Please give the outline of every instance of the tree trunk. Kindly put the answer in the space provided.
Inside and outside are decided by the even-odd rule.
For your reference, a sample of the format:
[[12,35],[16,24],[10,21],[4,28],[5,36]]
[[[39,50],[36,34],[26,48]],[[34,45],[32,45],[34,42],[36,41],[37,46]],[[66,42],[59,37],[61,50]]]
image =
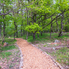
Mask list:
[[15,39],[15,31],[14,33],[14,41]]
[[16,22],[14,20],[15,29],[16,33],[16,37],[18,37],[18,34]]
[[[3,34],[5,38],[5,21],[4,21],[3,22]],[[3,7],[3,12],[4,14],[4,5]],[[3,21],[5,16],[3,14]]]
[[36,22],[36,14],[34,14],[34,22]]
[[21,37],[22,35],[22,27],[21,29]]
[[[51,21],[51,26],[50,37],[51,39],[52,27],[52,23]],[[52,22],[52,18],[51,16],[51,20]]]
[[39,39],[39,34],[37,32],[37,36]]
[[59,33],[58,37],[62,36],[63,30],[63,25],[64,13],[63,13],[61,17],[61,29]]
[[[28,24],[28,8],[26,8],[27,12],[27,26]],[[27,34],[26,39],[28,39],[28,31]]]
[[3,35],[6,36],[5,31],[5,22],[3,25]]
[[0,22],[0,40],[1,38],[1,28],[2,30],[1,26],[2,27]]
[[62,36],[62,32],[60,30],[58,37]]
[[[23,28],[22,30],[23,26],[23,21],[24,20],[22,20],[21,29],[21,36],[23,36]],[[22,7],[21,12],[22,18],[23,19],[23,8]]]
[[23,36],[23,31],[22,26],[23,28],[23,22],[22,20],[21,29],[21,36]]
[[2,39],[2,44],[3,44],[5,40],[4,39],[4,33]]
[[35,39],[35,33],[33,33],[33,39]]
[[28,39],[28,33],[27,31],[26,39]]
[[42,35],[42,30],[41,32],[41,37]]
[[15,27],[16,29],[16,37],[18,37],[18,35],[17,26]]
[[56,25],[57,23],[58,33],[59,31],[59,26],[57,20],[57,16],[56,18]]
[[[16,30],[15,34],[17,38],[18,36],[18,34],[17,25],[15,21],[16,20],[14,20],[15,32]],[[15,16],[14,13],[15,14],[13,10],[13,15],[14,16]],[[17,14],[19,13],[18,11]]]

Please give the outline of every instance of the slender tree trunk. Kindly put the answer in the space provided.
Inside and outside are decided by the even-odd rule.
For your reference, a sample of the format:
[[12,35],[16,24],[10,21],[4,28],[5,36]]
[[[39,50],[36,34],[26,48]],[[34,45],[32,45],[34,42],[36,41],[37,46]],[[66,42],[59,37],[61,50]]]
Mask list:
[[34,14],[34,22],[36,22],[36,14]]
[[[50,37],[51,39],[52,27],[52,23],[51,21],[51,26]],[[52,18],[51,16],[51,20],[52,22]]]
[[[5,25],[4,21],[3,21],[3,32],[2,41],[2,45],[4,43],[4,39],[5,33]],[[3,7],[3,12],[4,14],[4,5]],[[3,20],[4,20],[4,16],[3,14]]]
[[[14,40],[15,40],[15,32],[14,32]],[[14,30],[15,31],[15,30]]]
[[33,39],[35,39],[35,33],[33,33]]
[[29,0],[27,1],[30,2]]
[[26,39],[28,39],[28,31],[27,34]]
[[39,34],[37,32],[37,36],[39,39]]
[[[21,29],[21,36],[23,36],[23,28],[22,30],[23,26],[23,21],[22,19]],[[22,7],[21,12],[22,17],[23,19],[23,9]]]
[[18,37],[18,34],[16,22],[14,20],[15,29],[16,33],[16,37]]
[[25,35],[26,34],[24,28],[23,31],[23,35]]
[[63,24],[63,17],[62,15],[61,24],[61,36],[62,36]]
[[63,13],[61,17],[61,29],[59,33],[58,37],[62,36],[63,30],[63,25],[64,13]]
[[[27,12],[27,26],[28,24],[28,8],[26,8]],[[27,34],[26,39],[28,39],[28,31]]]
[[[34,22],[36,22],[36,14],[34,14]],[[37,36],[39,39],[39,34],[37,32]]]
[[4,39],[4,35],[3,33],[2,40],[2,44],[3,44],[5,40]]
[[3,21],[3,34],[2,43],[4,43],[5,39],[4,41],[5,35],[5,23]]
[[[34,14],[34,18],[35,16],[34,21],[35,23],[36,21],[36,14]],[[37,32],[37,36],[39,39],[39,34]]]
[[6,36],[5,31],[5,22],[3,25],[3,32],[4,36]]
[[[15,32],[16,30],[15,34],[17,38],[18,36],[18,34],[17,25],[15,21],[16,20],[14,20]],[[15,16],[14,10],[13,12],[13,16]],[[18,12],[17,13],[18,15]]]
[[0,22],[0,40],[1,38],[1,28],[2,30],[1,26],[2,27]]
[[[5,35],[5,21],[3,21],[3,37],[5,37],[6,33]],[[3,20],[4,20],[5,16],[4,14],[3,16]],[[3,14],[4,12],[4,5],[3,7]]]
[[41,32],[41,37],[42,35],[42,30]]
[[21,37],[22,35],[22,27],[21,29]]
[[57,16],[56,18],[56,25],[57,23],[58,33],[59,31],[59,26],[57,20]]
[[23,36],[23,31],[22,26],[23,28],[23,22],[22,20],[21,29],[21,36]]
[[39,34],[37,34],[37,35],[39,39]]

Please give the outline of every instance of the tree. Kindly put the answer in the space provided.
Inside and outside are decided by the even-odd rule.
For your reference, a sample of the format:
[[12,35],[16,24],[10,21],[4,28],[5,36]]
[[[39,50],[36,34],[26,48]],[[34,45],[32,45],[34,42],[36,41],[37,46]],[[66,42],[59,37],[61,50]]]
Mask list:
[[[16,37],[26,35],[27,37],[25,38],[28,38],[28,36],[33,34],[33,39],[35,39],[35,35],[36,33],[39,38],[39,36],[40,32],[42,36],[42,33],[49,32],[50,32],[50,36],[51,38],[51,34],[54,30],[54,32],[58,32],[59,30],[59,36],[62,36],[62,32],[66,24],[67,25],[68,25],[68,21],[69,15],[68,16],[69,12],[69,1],[67,0],[54,0],[56,1],[50,0],[24,0],[26,1],[22,0],[15,0],[11,1],[13,0],[7,0],[9,1],[3,0],[5,1],[0,0],[0,8],[1,8],[0,12],[0,37],[3,32],[4,36],[12,36],[13,34],[14,38],[16,35]],[[10,29],[12,31],[14,32],[11,34]],[[10,33],[10,34],[8,34],[8,30]],[[3,31],[2,33],[1,31],[3,30]],[[10,23],[11,21],[11,25]]]
[[1,38],[1,28],[2,30],[1,21],[0,23],[0,40]]
[[25,30],[29,32],[33,33],[33,39],[35,39],[35,35],[37,32],[38,34],[41,29],[42,31],[42,27],[41,27],[37,24],[36,23],[26,26]]

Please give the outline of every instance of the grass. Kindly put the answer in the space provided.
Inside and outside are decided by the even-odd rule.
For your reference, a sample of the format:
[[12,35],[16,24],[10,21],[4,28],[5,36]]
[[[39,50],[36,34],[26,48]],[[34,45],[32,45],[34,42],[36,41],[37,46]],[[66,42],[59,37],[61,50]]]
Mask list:
[[47,45],[44,45],[45,48]]
[[[5,42],[7,42],[8,44],[7,46],[4,47],[4,46],[0,47],[0,62],[2,64],[2,67],[5,66],[5,68],[9,67],[9,69],[11,68],[11,69],[13,69],[14,67],[18,67],[19,66],[19,64],[17,64],[17,62],[20,63],[18,61],[20,61],[20,52],[17,46],[15,45],[16,40],[10,38],[5,38]],[[7,64],[7,66],[4,63],[6,63]],[[1,40],[0,40],[1,41]],[[4,64],[4,65],[3,65]],[[15,65],[14,64],[15,64]]]
[[[50,37],[50,33],[43,33],[43,35],[42,37],[39,33],[39,38],[37,38],[37,35],[35,36],[36,38],[34,41],[32,36],[29,36],[27,40],[29,42],[33,42],[34,44],[35,40],[37,44],[39,42],[43,44],[47,42],[49,43],[50,42],[54,42],[55,39],[62,40],[64,40],[69,39],[69,33],[63,33],[63,36],[59,37],[58,38],[58,33],[52,33],[51,39]],[[51,55],[56,57],[56,59],[59,63],[69,65],[69,61],[68,63],[69,59],[69,49],[67,48],[64,48],[57,50],[55,54],[54,52],[52,53],[51,54]],[[0,48],[2,49],[0,50],[5,51],[10,50],[16,48],[14,45],[10,45],[10,46]],[[9,44],[13,44],[17,41],[16,40],[14,41],[13,39],[5,38],[5,42],[7,42]],[[9,56],[13,53],[11,53],[5,52],[7,53],[2,53],[0,54],[4,57],[3,55],[5,54],[5,56]],[[24,37],[20,37],[26,39],[26,35],[22,36]],[[44,47],[47,47],[47,45],[44,45]],[[1,43],[1,39],[0,41]],[[39,46],[40,48],[40,45]],[[11,67],[11,66],[10,65],[10,67]]]
[[1,45],[1,41],[0,39],[0,43]]
[[[63,36],[59,37],[58,38],[58,33],[52,33],[51,38],[50,37],[50,33],[43,33],[43,35],[42,37],[39,33],[39,37],[38,39],[36,34],[36,38],[34,41],[33,38],[34,37],[30,36],[28,37],[27,41],[30,42],[35,43],[35,42],[35,40],[38,45],[39,43],[42,44],[46,44],[42,46],[46,47],[50,47],[45,43],[49,43],[50,41],[50,43],[55,41],[56,39],[60,41],[67,41],[68,38],[69,40],[69,33],[63,33]],[[67,66],[68,65],[69,67],[69,49],[65,47],[63,48],[62,48],[56,51],[56,54],[55,52],[51,53],[47,53],[53,56],[53,58],[54,56],[57,61],[58,62],[62,64],[60,65],[66,65]],[[25,39],[26,39],[26,35],[22,37],[24,38]],[[40,49],[40,45],[38,46]],[[52,46],[53,45],[49,46],[52,47]],[[56,46],[57,46],[57,45],[56,44]]]
[[11,55],[13,54],[10,52],[2,52],[1,54],[0,52],[0,56],[3,58],[6,58],[10,56]]
[[2,47],[1,48],[0,50],[3,51],[11,50],[16,48],[15,45],[10,46]]
[[14,67],[13,66],[12,63],[9,67],[10,68]]
[[[17,41],[11,38],[6,38],[5,37],[4,42],[7,42],[9,46],[10,45],[11,45],[15,43]],[[0,44],[3,46],[2,40],[0,38]],[[1,46],[0,45],[0,47],[1,47]]]
[[1,69],[1,65],[0,68]]
[[13,54],[10,52],[6,52],[7,50],[11,50],[17,48],[13,45],[11,46],[2,47],[0,50],[3,52],[0,52],[0,56],[3,58],[6,58],[10,56],[11,55]]
[[[7,36],[4,40],[4,42],[7,42],[9,44],[13,44],[17,41],[11,38],[7,38]],[[2,44],[2,40],[0,38],[0,44]]]
[[56,59],[59,63],[67,65],[69,65],[69,49],[65,47],[63,48],[62,48],[56,51],[56,52],[55,54],[54,52],[50,54],[53,55],[55,58],[56,56]]
[[5,37],[5,42],[7,42],[9,44],[14,44],[16,41],[17,40],[6,38]]
[[[39,33],[39,38],[38,38],[36,33],[36,37],[35,35],[36,39],[34,41],[32,36],[28,36],[28,37],[27,41],[30,42],[38,41],[42,42],[43,40],[43,42],[46,41],[54,41],[56,39],[61,40],[62,39],[69,38],[68,34],[69,36],[69,33],[65,33],[67,34],[63,33],[63,36],[59,37],[58,38],[58,33],[52,33],[51,38],[50,37],[50,33],[43,33],[43,35],[42,37]],[[26,39],[26,35],[25,35],[21,38]]]
[[[35,36],[36,38],[34,41],[32,36],[30,36],[28,37],[27,41],[29,42],[40,41],[45,41],[49,39],[50,38],[46,38],[50,36],[49,35],[47,32],[47,34],[43,34],[43,35],[42,37],[39,33],[39,38],[37,38],[37,35]],[[24,35],[23,38],[26,39],[26,35]]]
[[[1,46],[3,47],[0,47],[0,57],[5,58],[9,57],[9,56],[13,54],[11,52],[7,52],[7,50],[11,50],[16,48],[17,47],[13,44],[17,41],[12,39],[6,38],[5,37],[5,42],[9,43],[7,44],[9,45],[5,47]],[[1,41],[1,40],[0,39],[0,41]]]

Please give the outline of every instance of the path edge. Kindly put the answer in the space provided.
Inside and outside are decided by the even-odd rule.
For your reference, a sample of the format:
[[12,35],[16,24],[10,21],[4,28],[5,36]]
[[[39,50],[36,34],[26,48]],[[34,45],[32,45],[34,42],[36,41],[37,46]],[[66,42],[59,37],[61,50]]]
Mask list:
[[20,64],[19,69],[23,69],[23,56],[22,52],[20,48],[17,44],[16,42],[16,46],[19,48],[20,54],[20,59],[21,57],[20,62]]
[[65,69],[57,62],[56,61],[53,57],[48,54],[40,49],[41,48],[36,47],[34,44],[30,43],[28,44],[30,44],[34,47],[38,49],[44,53],[42,54],[48,55],[52,60],[57,67],[59,67],[59,69]]

